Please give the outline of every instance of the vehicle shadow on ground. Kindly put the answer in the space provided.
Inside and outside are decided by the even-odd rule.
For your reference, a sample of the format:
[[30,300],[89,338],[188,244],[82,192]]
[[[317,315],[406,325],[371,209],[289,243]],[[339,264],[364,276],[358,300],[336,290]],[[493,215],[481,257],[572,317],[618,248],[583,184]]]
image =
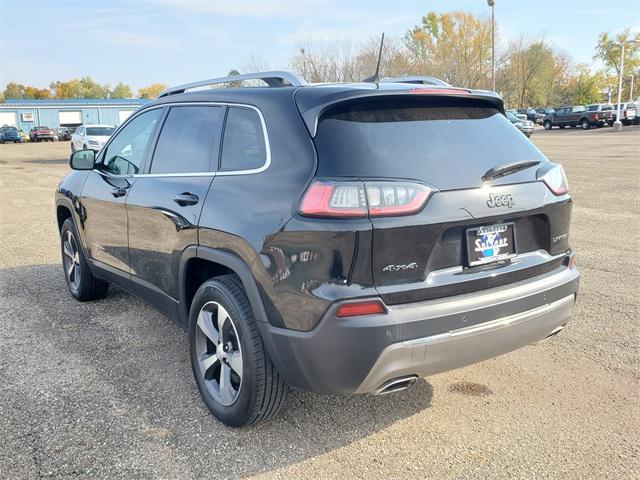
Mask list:
[[[204,408],[193,380],[187,353],[187,338],[182,328],[141,301],[113,286],[104,300],[82,303],[73,300],[67,290],[60,265],[38,265],[0,270],[1,296],[5,309],[0,342],[8,346],[0,355],[0,364],[11,364],[5,372],[7,382],[13,382],[20,397],[16,408],[26,410],[37,423],[43,448],[57,447],[57,456],[40,459],[44,468],[62,473],[60,465],[72,466],[75,472],[89,472],[97,464],[112,465],[114,477],[119,467],[113,463],[114,450],[128,449],[128,458],[135,468],[140,457],[146,455],[143,465],[155,458],[151,473],[161,477],[176,468],[195,476],[210,476],[213,467],[218,477],[240,477],[281,468],[334,450],[368,436],[430,407],[433,394],[433,387],[422,379],[407,391],[385,396],[322,396],[295,390],[290,392],[285,408],[276,418],[253,427],[238,429],[224,427]],[[73,444],[87,442],[99,442],[107,447],[92,450],[84,457]],[[59,404],[50,402],[43,411],[39,402],[44,387],[46,397],[71,399]],[[47,362],[31,362],[27,360],[38,348]],[[47,425],[55,425],[54,431],[47,432]],[[149,448],[157,452],[156,457],[149,455]]]

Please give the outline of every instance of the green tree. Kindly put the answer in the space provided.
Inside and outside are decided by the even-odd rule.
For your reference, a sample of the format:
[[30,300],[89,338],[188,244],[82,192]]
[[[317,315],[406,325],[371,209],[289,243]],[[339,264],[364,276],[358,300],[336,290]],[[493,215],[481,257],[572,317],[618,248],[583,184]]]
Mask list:
[[80,79],[81,91],[82,98],[93,98],[91,99],[107,98],[109,92],[109,88],[105,85],[101,85],[90,77],[87,76]]
[[157,98],[160,93],[168,87],[162,83],[156,83],[146,87],[140,88],[138,93],[140,98],[147,99],[153,99]]
[[26,88],[24,85],[13,82],[7,84],[3,94],[6,99],[19,99],[24,98]]
[[601,60],[605,66],[607,70],[613,71],[616,75],[620,75],[621,71],[621,42],[628,42],[633,39],[635,43],[625,43],[624,62],[625,74],[630,74],[636,71],[640,66],[640,33],[632,35],[628,27],[623,32],[613,38],[608,32],[604,32],[599,35],[595,56],[592,58]]
[[[228,82],[224,84],[225,89],[226,88],[237,88],[242,87],[243,83],[242,81],[231,81],[233,82]],[[228,76],[233,76],[240,75],[240,73],[237,69],[233,69],[228,72]]]
[[111,92],[110,97],[119,99],[122,98],[133,98],[133,94],[131,89],[129,85],[119,82],[114,88]]
[[587,64],[580,64],[576,66],[575,73],[571,75],[561,92],[561,104],[582,105],[602,102],[606,85],[606,77],[604,73],[600,71],[593,74]]
[[422,18],[421,24],[406,32],[404,42],[415,70],[437,76],[455,85],[480,88],[487,88],[490,82],[491,66],[491,21],[487,18],[480,18],[466,12],[459,11],[439,14],[430,12]]

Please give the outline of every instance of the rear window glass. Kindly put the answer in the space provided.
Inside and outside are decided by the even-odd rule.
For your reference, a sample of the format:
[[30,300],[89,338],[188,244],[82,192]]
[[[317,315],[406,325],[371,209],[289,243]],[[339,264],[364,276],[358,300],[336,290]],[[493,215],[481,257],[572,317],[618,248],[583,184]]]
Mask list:
[[318,176],[340,176],[390,177],[422,180],[442,189],[464,188],[481,184],[481,176],[493,166],[521,160],[545,160],[544,155],[498,110],[471,99],[423,99],[420,104],[409,100],[371,100],[341,104],[321,118],[315,141],[319,157]]
[[221,171],[227,171],[248,170],[262,167],[266,161],[266,150],[264,134],[261,122],[257,112],[253,109],[234,107],[229,108],[225,126],[221,164]]
[[110,136],[115,130],[115,128],[111,127],[87,127],[87,133],[85,133],[89,136]]
[[162,128],[153,157],[150,173],[188,173],[209,172],[212,168],[212,156],[217,150],[224,111],[222,107],[214,107],[204,106],[188,107],[172,107]]

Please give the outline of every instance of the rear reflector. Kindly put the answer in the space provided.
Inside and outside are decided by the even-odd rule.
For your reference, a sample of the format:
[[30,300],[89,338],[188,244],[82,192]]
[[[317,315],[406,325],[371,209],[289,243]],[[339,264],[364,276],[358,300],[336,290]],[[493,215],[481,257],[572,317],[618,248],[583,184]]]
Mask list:
[[386,313],[386,309],[380,300],[371,301],[352,303],[345,303],[338,308],[336,312],[336,317],[342,318],[343,317],[360,316],[367,315],[382,314]]
[[316,180],[308,188],[302,200],[299,211],[302,215],[318,217],[345,217],[388,216],[407,215],[415,213],[422,209],[426,203],[433,190],[426,186],[418,183],[399,181],[370,181],[364,182],[344,181]]
[[568,262],[568,268],[571,269],[575,269],[577,265],[576,260],[576,255],[577,254],[574,253],[570,254]]

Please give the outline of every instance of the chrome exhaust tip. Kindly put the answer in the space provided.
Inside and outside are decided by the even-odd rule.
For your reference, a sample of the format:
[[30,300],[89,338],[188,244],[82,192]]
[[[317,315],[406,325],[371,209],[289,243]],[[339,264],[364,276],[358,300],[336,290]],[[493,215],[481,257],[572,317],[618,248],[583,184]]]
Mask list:
[[418,378],[416,375],[409,375],[392,379],[384,383],[379,387],[373,391],[373,395],[384,395],[388,394],[402,391],[407,389],[415,383]]

